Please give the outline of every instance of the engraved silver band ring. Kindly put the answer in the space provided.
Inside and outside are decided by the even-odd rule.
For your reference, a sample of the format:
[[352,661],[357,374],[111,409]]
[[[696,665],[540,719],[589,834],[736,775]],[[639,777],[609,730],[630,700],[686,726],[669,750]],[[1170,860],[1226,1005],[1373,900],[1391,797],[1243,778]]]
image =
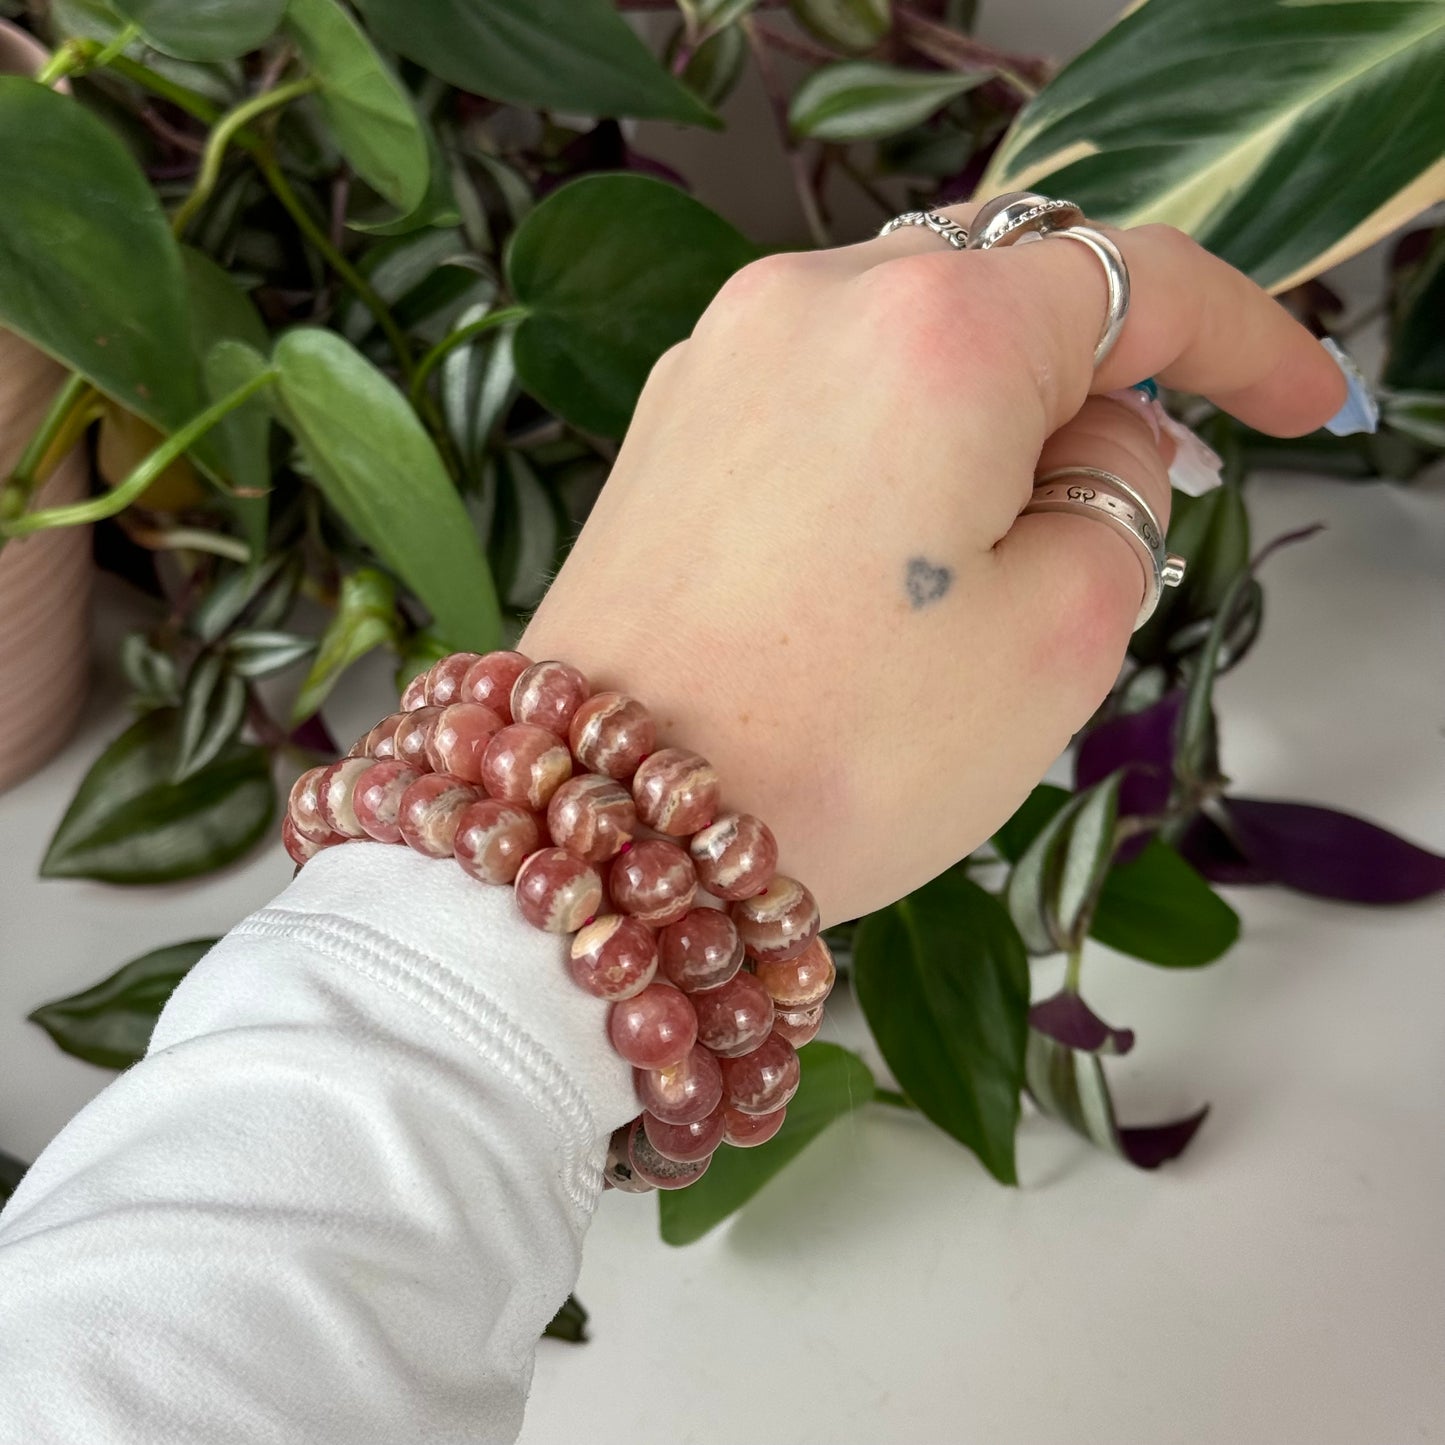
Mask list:
[[967,229],[937,211],[919,211],[903,212],[890,220],[878,232],[881,237],[906,227],[922,227],[935,233],[955,249],[964,250],[968,244],[969,236]]

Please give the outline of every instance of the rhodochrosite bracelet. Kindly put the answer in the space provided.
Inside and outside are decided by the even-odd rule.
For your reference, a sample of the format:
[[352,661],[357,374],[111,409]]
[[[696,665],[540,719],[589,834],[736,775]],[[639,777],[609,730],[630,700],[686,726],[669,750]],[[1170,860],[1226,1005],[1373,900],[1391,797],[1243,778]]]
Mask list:
[[282,838],[299,866],[323,848],[355,840],[402,843],[431,858],[454,857],[465,872],[485,883],[511,886],[522,917],[543,931],[571,935],[566,967],[576,985],[611,1003],[606,1027],[613,1047],[633,1068],[642,1114],[614,1135],[605,1171],[606,1184],[632,1192],[683,1187],[702,1176],[719,1144],[753,1147],[776,1134],[800,1080],[797,1048],[816,1036],[835,974],[814,899],[802,883],[775,872],[778,845],[766,824],[750,814],[719,812],[719,780],[708,760],[683,748],[657,747],[653,719],[639,701],[618,692],[595,693],[575,667],[507,651],[448,655],[406,687],[400,710],[378,723],[341,761],[303,773],[291,791]]

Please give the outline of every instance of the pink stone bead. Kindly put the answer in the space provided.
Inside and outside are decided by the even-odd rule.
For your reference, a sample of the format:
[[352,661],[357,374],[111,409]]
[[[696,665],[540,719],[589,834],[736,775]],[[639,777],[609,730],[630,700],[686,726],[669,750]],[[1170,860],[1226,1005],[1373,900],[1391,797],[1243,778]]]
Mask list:
[[422,775],[399,760],[389,759],[374,763],[359,776],[353,790],[353,803],[359,823],[369,837],[381,843],[398,843],[402,839],[397,820],[402,798],[409,785]]
[[783,875],[775,875],[765,892],[733,904],[730,910],[748,955],[759,962],[777,962],[797,957],[809,946],[818,933],[820,925],[819,911],[811,893],[800,883]]
[[653,1071],[638,1069],[634,1073],[636,1091],[645,1109],[665,1122],[683,1124],[695,1122],[714,1112],[723,1099],[723,1085],[721,1068],[715,1055],[700,1043],[678,1064],[670,1068]]
[[798,1049],[810,1042],[818,1035],[825,1013],[825,1004],[819,1003],[810,1007],[795,1009],[776,1009],[775,1015],[774,1032]]
[[531,659],[516,651],[496,651],[485,655],[471,665],[462,681],[461,700],[489,706],[506,723],[514,722],[510,701],[513,688],[518,677],[532,665]]
[[753,971],[780,1009],[799,1009],[821,1004],[831,993],[836,977],[835,965],[826,943],[819,935],[795,958],[778,961],[758,961]]
[[612,862],[608,876],[608,887],[614,907],[619,911],[631,914],[654,927],[662,927],[678,920],[691,908],[696,891],[695,871],[687,854],[675,844],[662,839],[648,839],[638,843]]
[[593,996],[616,1002],[633,997],[651,983],[657,971],[657,943],[653,931],[636,919],[613,913],[601,916],[582,927],[571,941],[568,966],[572,979]]
[[655,748],[656,737],[653,719],[640,702],[619,692],[602,692],[594,695],[581,704],[572,717],[569,732],[571,749],[581,763],[592,771],[623,781],[631,778],[640,764]]
[[390,715],[371,729],[364,740],[363,751],[365,755],[379,761],[395,757],[395,733],[407,714],[404,710]]
[[610,1187],[626,1193],[641,1194],[652,1192],[655,1186],[642,1179],[634,1170],[628,1154],[628,1142],[632,1127],[630,1123],[616,1130],[611,1137],[607,1158],[603,1169],[604,1187]]
[[432,771],[428,756],[429,745],[436,721],[442,712],[441,708],[428,704],[406,714],[398,724],[392,740],[394,758],[419,772]]
[[403,691],[400,700],[400,708],[402,712],[409,712],[424,705],[426,701],[426,687],[428,675],[427,671],[423,671],[412,678]]
[[778,853],[777,841],[768,826],[753,814],[726,814],[696,833],[688,847],[702,884],[709,892],[724,900],[735,901],[754,896],[765,889],[776,868]]
[[320,815],[332,831],[348,839],[357,839],[367,836],[356,815],[353,799],[355,785],[360,776],[370,768],[372,760],[366,757],[345,758],[325,769],[319,785],[318,798]]
[[628,1158],[635,1176],[655,1188],[667,1190],[684,1188],[693,1183],[705,1173],[711,1157],[695,1162],[681,1162],[668,1160],[657,1151],[648,1138],[643,1125],[643,1121],[640,1117],[630,1126],[628,1138]]
[[567,738],[573,715],[590,694],[590,686],[581,671],[563,662],[549,660],[536,663],[518,676],[511,693],[511,712],[514,721],[543,727],[563,738]]
[[596,915],[602,904],[602,881],[595,868],[563,849],[543,847],[525,859],[517,872],[514,889],[519,908],[526,920],[536,927],[550,933],[574,933]]
[[458,820],[453,848],[455,858],[468,874],[485,883],[503,885],[512,884],[523,861],[542,845],[543,835],[536,815],[517,805],[490,798],[484,798],[465,807]]
[[641,820],[659,832],[671,835],[689,835],[711,824],[717,811],[720,789],[717,773],[709,762],[696,753],[681,748],[665,748],[651,754],[640,764],[632,780],[632,790]]
[[725,1125],[724,1140],[734,1147],[754,1147],[766,1142],[777,1134],[786,1117],[786,1108],[781,1108],[771,1113],[759,1115],[749,1115],[724,1104],[722,1111]]
[[296,833],[308,841],[324,846],[343,841],[323,818],[320,809],[320,784],[327,770],[326,766],[318,766],[307,770],[298,777],[293,785],[288,798],[287,814]]
[[698,1040],[698,1022],[689,998],[670,985],[654,982],[632,998],[612,1005],[608,1021],[608,1032],[613,1045],[622,1058],[638,1069],[660,1070],[676,1066],[686,1058]]
[[484,796],[476,786],[444,774],[429,773],[419,777],[407,787],[402,796],[397,818],[402,840],[414,850],[429,858],[451,857],[456,833],[463,810]]
[[463,699],[462,692],[463,679],[473,664],[481,660],[481,655],[473,652],[458,652],[445,657],[435,662],[425,677],[425,699],[428,704],[440,707],[445,707]]
[[560,738],[542,728],[527,724],[511,724],[502,728],[487,745],[482,764],[482,782],[493,797],[538,811],[545,809],[555,791],[572,775],[572,756]]
[[600,862],[613,857],[632,841],[638,827],[635,803],[625,787],[611,778],[594,772],[571,778],[559,787],[548,804],[547,820],[552,842],[589,861]]
[[[285,850],[298,867],[302,866],[318,853],[324,845],[313,841],[305,837],[298,832],[288,812],[282,821],[281,836]],[[719,1093],[721,1087],[719,1078]]]
[[771,1033],[774,1020],[774,1004],[767,992],[751,973],[742,970],[724,985],[690,996],[697,1016],[699,1041],[722,1058],[744,1055],[757,1048]]
[[490,740],[506,724],[491,709],[483,705],[468,703],[455,703],[444,707],[433,723],[427,746],[427,761],[434,771],[446,773],[472,783],[482,782],[482,761]]
[[743,1056],[726,1058],[721,1061],[725,1095],[728,1105],[744,1114],[768,1114],[786,1106],[796,1094],[800,1080],[800,1066],[796,1049],[774,1032],[756,1048]]
[[642,1118],[647,1140],[662,1157],[677,1163],[693,1163],[709,1159],[723,1141],[725,1125],[721,1106],[702,1119],[689,1123],[675,1123],[664,1121],[645,1111]]
[[660,967],[666,979],[685,992],[692,993],[721,986],[735,976],[742,964],[744,951],[735,926],[725,912],[712,908],[694,908],[678,921],[667,926],[662,932],[659,945]]

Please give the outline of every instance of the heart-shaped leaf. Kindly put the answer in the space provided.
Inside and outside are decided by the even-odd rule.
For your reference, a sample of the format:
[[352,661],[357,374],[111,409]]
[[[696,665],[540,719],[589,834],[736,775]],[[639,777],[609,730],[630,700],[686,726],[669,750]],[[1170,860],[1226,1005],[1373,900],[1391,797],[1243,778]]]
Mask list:
[[1104,882],[1090,930],[1092,937],[1116,950],[1162,967],[1185,968],[1207,965],[1223,955],[1237,941],[1240,925],[1238,915],[1174,849],[1155,839],[1134,860],[1113,866]]
[[1008,1184],[1017,1183],[1014,1144],[1023,1074],[1029,991],[1027,958],[1017,931],[997,899],[957,872],[949,872],[861,922],[855,941],[854,982],[860,1004],[886,1061],[906,1094],[934,1122],[972,1150],[995,1177]]
[[836,143],[876,139],[897,133],[922,122],[953,99],[990,79],[988,72],[909,71],[877,61],[842,61],[817,70],[798,87],[789,109],[789,125],[798,136]]
[[256,49],[276,30],[286,9],[288,0],[113,0],[116,11],[139,26],[147,42],[160,51],[182,59],[201,62],[215,62],[233,59]]
[[323,636],[317,656],[292,709],[293,720],[298,722],[316,712],[342,673],[358,659],[377,647],[394,643],[398,634],[395,593],[391,579],[373,568],[363,568],[343,578],[337,608]]
[[659,1192],[659,1223],[662,1240],[675,1246],[695,1242],[743,1206],[834,1121],[873,1098],[874,1080],[866,1065],[851,1051],[827,1042],[813,1042],[800,1049],[801,1083],[778,1133],[765,1144],[739,1149],[723,1146],[714,1156],[706,1175],[685,1190]]

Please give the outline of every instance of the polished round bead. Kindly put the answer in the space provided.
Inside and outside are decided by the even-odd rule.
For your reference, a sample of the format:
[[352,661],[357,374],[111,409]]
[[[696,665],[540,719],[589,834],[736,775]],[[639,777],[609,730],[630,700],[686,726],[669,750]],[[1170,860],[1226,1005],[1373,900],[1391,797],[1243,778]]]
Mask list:
[[695,871],[686,853],[674,843],[659,839],[648,839],[635,844],[612,862],[608,876],[608,887],[614,907],[655,927],[662,927],[679,919],[691,908],[696,891]]
[[699,1121],[715,1111],[723,1099],[723,1082],[719,1061],[710,1050],[699,1044],[677,1065],[661,1070],[634,1070],[636,1092],[645,1109],[660,1119],[670,1123],[686,1124]]
[[429,759],[429,745],[436,721],[443,710],[439,707],[427,704],[406,714],[399,723],[393,736],[393,756],[418,772],[432,771]]
[[786,1117],[786,1107],[767,1114],[757,1115],[747,1114],[725,1104],[722,1111],[725,1125],[724,1136],[725,1142],[735,1147],[753,1147],[765,1143],[775,1135],[781,1127]]
[[771,1033],[774,1020],[774,1005],[770,996],[751,973],[743,970],[725,984],[690,996],[697,1016],[699,1041],[723,1058],[743,1055],[757,1048]]
[[709,1159],[723,1141],[725,1125],[721,1106],[702,1119],[689,1123],[673,1123],[664,1121],[645,1111],[642,1120],[648,1141],[663,1158],[679,1163],[691,1163]]
[[777,962],[797,957],[810,945],[818,933],[820,925],[819,911],[811,893],[800,883],[783,875],[775,875],[765,892],[733,904],[730,910],[748,955],[759,962]]
[[341,760],[325,769],[319,785],[318,798],[320,816],[332,831],[348,839],[357,839],[367,836],[356,815],[353,799],[355,785],[360,776],[372,766],[372,759],[365,757],[352,757]]
[[777,1008],[775,1012],[774,1032],[798,1049],[810,1042],[818,1035],[825,1013],[825,1004],[819,1003],[810,1007],[795,1009]]
[[535,663],[517,678],[510,696],[513,721],[544,727],[563,738],[567,738],[573,715],[590,694],[590,685],[579,670],[563,662],[548,660]]
[[628,1141],[628,1158],[635,1176],[657,1189],[668,1190],[684,1188],[693,1183],[705,1173],[712,1156],[696,1162],[680,1162],[669,1160],[659,1153],[648,1138],[640,1116],[629,1128]]
[[694,908],[678,921],[669,925],[662,931],[659,946],[660,968],[666,979],[685,992],[692,993],[720,986],[734,977],[742,965],[744,953],[735,925],[725,912],[714,908]]
[[296,832],[309,841],[325,846],[341,840],[320,813],[320,786],[327,769],[324,765],[305,770],[297,779],[289,792],[287,814]]
[[445,707],[463,699],[461,690],[464,678],[471,666],[480,660],[480,654],[468,652],[450,654],[434,663],[426,676],[425,689],[425,701],[432,706]]
[[651,983],[657,971],[657,946],[655,933],[639,920],[615,913],[601,916],[582,927],[571,941],[568,968],[573,980],[590,994],[611,1001],[621,1001],[635,996]]
[[755,966],[755,974],[780,1009],[799,1009],[821,1004],[831,993],[836,977],[835,967],[830,951],[821,936],[816,936],[800,954],[793,958],[780,961],[759,961]]
[[596,916],[602,906],[603,894],[601,878],[594,867],[562,849],[543,847],[524,860],[517,873],[514,889],[520,911],[530,924],[549,933],[574,933]]
[[407,788],[422,774],[395,758],[372,763],[358,778],[353,791],[353,804],[359,822],[367,836],[379,842],[396,844],[402,840],[397,820],[402,798]]
[[601,774],[590,773],[572,778],[559,787],[548,804],[547,824],[553,842],[590,861],[601,862],[613,857],[633,840],[638,825],[635,805],[631,796],[621,784]]
[[800,1080],[800,1066],[796,1049],[784,1039],[773,1032],[756,1048],[743,1056],[724,1058],[721,1062],[725,1097],[729,1106],[745,1114],[768,1114],[786,1106],[797,1092]]
[[428,677],[427,671],[423,671],[412,678],[403,691],[400,700],[400,710],[408,713],[424,705],[426,701],[426,688]]
[[640,820],[659,832],[676,836],[692,834],[712,822],[717,812],[720,790],[718,775],[710,763],[699,755],[686,749],[665,748],[653,753],[642,762],[631,781]]
[[364,754],[378,761],[395,757],[395,732],[408,714],[403,711],[391,714],[373,727],[366,736],[363,746]]
[[[312,841],[298,832],[288,813],[282,820],[281,835],[284,848],[293,861],[300,867],[322,850],[324,844]],[[719,1094],[721,1088],[719,1079]]]
[[638,1176],[631,1163],[628,1152],[628,1141],[632,1127],[630,1123],[614,1131],[610,1139],[608,1152],[603,1171],[604,1187],[610,1187],[626,1193],[641,1194],[652,1192],[655,1187]]
[[518,723],[503,727],[490,741],[483,756],[481,780],[492,797],[540,811],[544,809],[559,786],[572,775],[571,753],[557,735],[537,726]]
[[482,882],[493,884],[511,884],[524,860],[543,844],[543,833],[536,815],[522,807],[491,798],[484,798],[468,805],[459,816],[453,847],[456,859],[467,873]]
[[684,1060],[698,1041],[698,1021],[688,997],[669,985],[655,982],[630,999],[613,1004],[609,1014],[608,1031],[613,1045],[622,1058],[637,1068],[659,1070],[675,1066]]
[[482,782],[482,761],[490,740],[506,724],[491,709],[483,705],[468,703],[455,703],[444,707],[434,721],[427,746],[427,760],[434,771],[447,773],[473,783]]
[[573,715],[569,731],[571,749],[581,763],[592,771],[625,781],[632,777],[640,764],[655,748],[656,737],[654,721],[642,704],[635,699],[617,692],[602,692],[594,695],[581,704]]
[[429,773],[418,777],[403,793],[396,820],[403,841],[416,852],[428,857],[438,858],[451,856],[460,818],[464,810],[484,796],[476,786],[444,774]]
[[754,815],[733,813],[720,817],[709,826],[698,831],[690,841],[689,850],[702,884],[709,892],[724,900],[735,901],[755,896],[766,888],[776,869],[778,854],[776,839],[767,825]]
[[470,666],[462,680],[461,700],[481,704],[490,708],[507,723],[514,721],[510,701],[513,688],[518,677],[533,665],[531,659],[516,651],[496,651],[484,655]]

